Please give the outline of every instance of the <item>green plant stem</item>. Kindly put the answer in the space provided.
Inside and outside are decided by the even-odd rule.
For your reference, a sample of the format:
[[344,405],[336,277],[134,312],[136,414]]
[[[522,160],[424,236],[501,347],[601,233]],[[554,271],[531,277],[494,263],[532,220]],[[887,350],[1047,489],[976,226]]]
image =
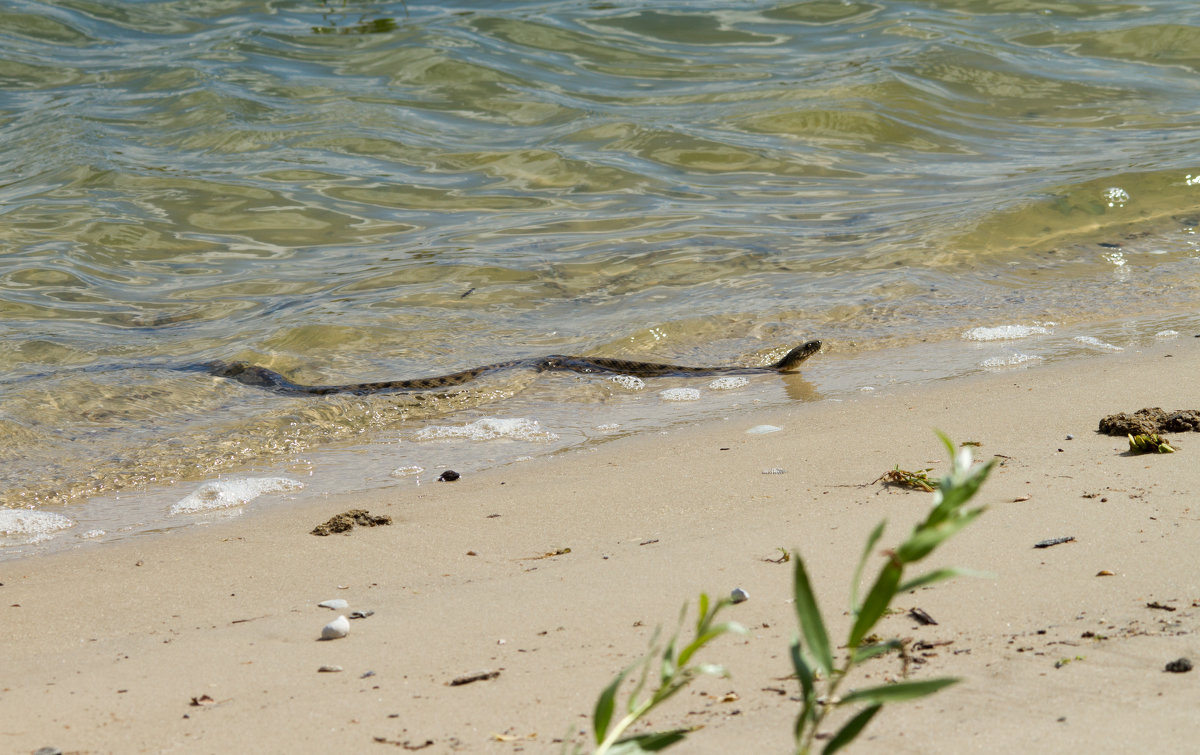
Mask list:
[[601,755],[608,752],[622,737],[625,731],[641,717],[656,705],[660,701],[655,697],[637,706],[617,723],[595,750],[593,755]]
[[838,689],[853,666],[853,660],[848,658],[846,668],[834,671],[834,678],[830,679],[825,696],[826,703],[818,703],[814,721],[805,734],[800,745],[797,750],[797,755],[807,755],[811,753],[813,744],[827,713],[835,707],[830,701],[835,700]]

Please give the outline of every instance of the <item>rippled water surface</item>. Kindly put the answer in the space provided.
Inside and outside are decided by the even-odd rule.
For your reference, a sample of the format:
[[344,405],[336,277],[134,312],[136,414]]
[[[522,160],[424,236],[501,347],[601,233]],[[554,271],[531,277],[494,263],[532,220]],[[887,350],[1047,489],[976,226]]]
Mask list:
[[[1194,228],[1200,219],[1200,7],[1191,1],[1133,3],[1020,0],[961,2],[421,2],[13,0],[0,11],[0,501],[94,519],[110,530],[159,526],[156,513],[207,478],[263,470],[301,475],[312,488],[407,483],[388,470],[450,462],[473,468],[747,407],[816,399],[874,384],[949,376],[996,364],[1088,351],[1084,335],[1118,348],[1196,326],[1200,284]],[[284,397],[184,368],[217,359],[253,361],[312,384],[435,375],[497,361],[561,352],[699,364],[763,364],[813,336],[828,344],[801,377],[765,377],[725,392],[693,380],[651,381],[641,388],[595,376],[498,373],[454,396]],[[534,436],[422,441],[423,428],[465,425],[489,417],[537,420]],[[1045,330],[1022,347],[980,354],[969,329],[1016,324]],[[667,401],[659,390],[701,388],[699,401]]]

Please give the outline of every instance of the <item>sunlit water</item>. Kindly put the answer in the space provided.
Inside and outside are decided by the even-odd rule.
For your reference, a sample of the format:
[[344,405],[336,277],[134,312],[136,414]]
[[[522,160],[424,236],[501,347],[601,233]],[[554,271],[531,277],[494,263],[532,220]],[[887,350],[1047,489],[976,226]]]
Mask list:
[[[14,0],[0,9],[0,504],[64,515],[73,523],[52,541],[102,540],[196,521],[169,508],[217,476],[297,479],[306,487],[284,495],[429,482],[447,465],[469,471],[690,421],[988,369],[1010,369],[1199,333],[1200,269],[1194,228],[1200,220],[1200,9],[1192,2],[674,2],[162,2]],[[717,387],[706,379],[612,380],[605,376],[496,373],[457,395],[288,398],[183,368],[216,359],[253,361],[312,384],[430,376],[509,359],[564,352],[694,364],[764,364],[813,336],[827,342],[802,375]],[[1023,327],[1020,338],[978,339],[976,328]],[[0,537],[1,553],[27,553],[28,533]]]

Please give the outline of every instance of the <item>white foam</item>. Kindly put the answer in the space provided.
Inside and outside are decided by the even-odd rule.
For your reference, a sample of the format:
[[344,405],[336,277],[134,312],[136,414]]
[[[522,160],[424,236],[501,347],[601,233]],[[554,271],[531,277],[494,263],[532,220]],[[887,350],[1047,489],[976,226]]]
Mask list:
[[1015,366],[1035,361],[1039,361],[1043,359],[1041,356],[1018,353],[1005,357],[992,357],[981,362],[981,366],[987,368],[1001,368]]
[[606,424],[597,425],[595,429],[602,432],[612,432],[617,430],[620,428],[620,424],[616,423],[604,423]]
[[418,475],[425,470],[419,466],[414,465],[410,466],[398,467],[389,474],[394,477],[401,478]]
[[82,539],[94,539],[102,537],[107,534],[105,530],[101,529],[93,529],[82,533],[78,536]]
[[992,327],[977,327],[964,332],[962,337],[968,340],[982,341],[1007,340],[1023,338],[1032,335],[1043,335],[1051,332],[1048,328],[1042,325],[1027,326],[1023,325],[1003,325]]
[[692,401],[699,400],[701,396],[700,391],[694,388],[671,388],[659,392],[660,397],[664,400],[671,401]]
[[1161,340],[1166,340],[1175,338],[1179,336],[1179,332],[1174,330],[1163,330],[1155,334],[1155,338]]
[[301,489],[304,485],[295,479],[280,477],[268,478],[231,478],[207,482],[171,507],[169,511],[171,515],[210,511],[243,505],[265,493],[293,491]]
[[729,390],[744,387],[750,382],[747,378],[738,376],[727,376],[715,379],[708,384],[709,388],[715,390]]
[[1116,351],[1123,351],[1123,348],[1115,345],[1104,342],[1099,339],[1089,336],[1078,336],[1073,339],[1077,342],[1105,350]]
[[628,390],[641,390],[645,388],[645,381],[635,376],[627,375],[617,375],[609,377],[609,380]]
[[67,517],[56,513],[29,509],[0,509],[0,535],[18,538],[25,542],[39,542],[50,538],[56,532],[73,526],[74,522]]
[[484,441],[482,440],[508,439],[526,441],[554,440],[558,438],[557,434],[541,429],[537,420],[523,418],[483,418],[465,425],[453,426],[429,426],[414,433],[414,439],[419,441],[463,439]]

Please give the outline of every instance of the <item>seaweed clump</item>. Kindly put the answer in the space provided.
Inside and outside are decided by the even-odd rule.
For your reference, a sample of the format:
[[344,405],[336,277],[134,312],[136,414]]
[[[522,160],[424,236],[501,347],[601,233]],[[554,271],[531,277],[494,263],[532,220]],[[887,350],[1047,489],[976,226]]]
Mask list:
[[371,515],[367,510],[359,509],[351,509],[332,517],[312,530],[311,534],[319,536],[327,536],[331,534],[347,532],[357,525],[369,527],[392,524],[392,517],[385,515]]
[[1200,431],[1200,410],[1179,410],[1168,412],[1157,408],[1144,408],[1131,414],[1122,413],[1110,415],[1101,419],[1099,423],[1099,432],[1111,436],[1152,435],[1169,432],[1183,432]]

